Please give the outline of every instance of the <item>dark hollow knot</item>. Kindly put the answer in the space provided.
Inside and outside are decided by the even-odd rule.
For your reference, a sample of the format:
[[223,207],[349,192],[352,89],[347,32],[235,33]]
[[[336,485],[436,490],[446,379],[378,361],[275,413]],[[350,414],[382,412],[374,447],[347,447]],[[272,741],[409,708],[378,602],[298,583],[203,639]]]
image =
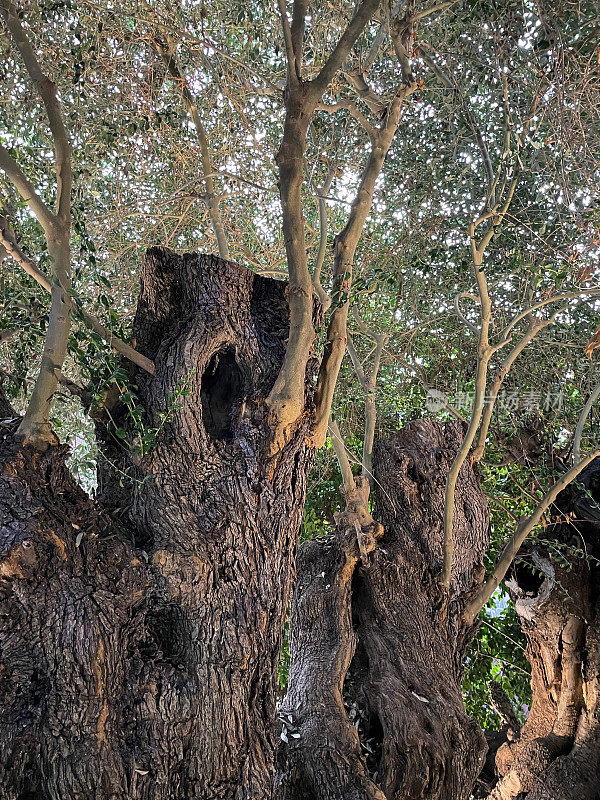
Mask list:
[[231,346],[213,355],[202,377],[201,388],[201,396],[203,420],[205,429],[209,437],[214,440],[229,441],[233,438],[233,422],[234,416],[243,399],[244,391],[244,375],[236,360],[235,351]]

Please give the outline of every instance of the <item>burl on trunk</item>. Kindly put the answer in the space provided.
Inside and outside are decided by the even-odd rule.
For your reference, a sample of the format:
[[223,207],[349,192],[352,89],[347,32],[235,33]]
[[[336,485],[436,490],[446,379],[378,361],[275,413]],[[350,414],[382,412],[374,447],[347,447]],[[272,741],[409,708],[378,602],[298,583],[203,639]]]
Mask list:
[[489,516],[486,499],[479,486],[479,478],[467,461],[461,470],[456,490],[455,531],[456,544],[449,598],[440,590],[445,480],[464,433],[458,422],[414,421],[392,436],[375,444],[375,517],[384,528],[380,539],[368,515],[363,526],[357,517],[347,524],[351,506],[340,516],[335,536],[305,543],[300,549],[290,628],[292,637],[289,690],[281,711],[282,743],[279,750],[276,786],[285,800],[467,800],[482,765],[486,747],[481,729],[465,712],[461,692],[463,651],[474,629],[460,620],[466,600],[483,576],[482,560],[488,541]]
[[[290,323],[284,285],[214,257],[152,249],[147,255],[133,334],[139,350],[156,362],[156,375],[133,374],[146,428],[157,433],[146,453],[133,455],[105,431],[101,443],[99,501],[92,500],[76,486],[64,464],[65,448],[54,447],[44,454],[21,448],[14,438],[14,423],[0,425],[0,585],[0,783],[3,800],[194,800],[204,798],[261,800],[270,796],[277,665],[311,453],[306,443],[311,404],[282,451],[270,458],[271,429],[264,402],[282,364]],[[115,405],[111,415],[126,431],[132,428],[123,408]]]

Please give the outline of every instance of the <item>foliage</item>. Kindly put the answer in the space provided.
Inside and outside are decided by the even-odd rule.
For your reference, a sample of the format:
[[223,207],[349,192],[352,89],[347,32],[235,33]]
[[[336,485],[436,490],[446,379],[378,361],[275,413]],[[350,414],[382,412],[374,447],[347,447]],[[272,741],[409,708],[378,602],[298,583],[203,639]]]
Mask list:
[[519,721],[523,723],[528,713],[531,702],[530,667],[525,655],[525,642],[517,616],[505,593],[498,592],[480,615],[481,625],[469,647],[465,662],[463,693],[467,713],[477,719],[484,729],[499,730],[501,725],[499,717],[491,704],[487,686],[490,681],[498,682],[511,700]]

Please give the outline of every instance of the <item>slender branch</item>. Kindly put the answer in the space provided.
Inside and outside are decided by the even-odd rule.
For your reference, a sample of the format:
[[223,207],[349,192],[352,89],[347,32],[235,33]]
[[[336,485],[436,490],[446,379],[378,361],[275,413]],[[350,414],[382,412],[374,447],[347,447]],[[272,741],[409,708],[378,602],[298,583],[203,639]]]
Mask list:
[[278,6],[280,14],[287,58],[288,72],[288,80],[296,80],[298,76],[297,75],[295,65],[295,57],[290,24],[287,14],[286,4],[286,0],[278,0]]
[[[288,300],[290,311],[290,333],[283,364],[267,399],[273,425],[271,452],[275,452],[284,445],[290,428],[301,415],[304,407],[304,390],[306,367],[315,337],[313,318],[313,286],[307,259],[304,221],[302,211],[302,189],[308,127],[315,109],[338,69],[379,4],[380,0],[363,0],[325,65],[315,79],[307,83],[301,82],[294,68],[295,58],[292,36],[284,0],[279,0],[279,4],[288,54],[288,79],[285,92],[286,113],[281,144],[276,157],[280,178],[279,183],[283,222],[283,231],[289,275]],[[323,426],[320,446],[325,442],[330,403],[321,419]],[[302,0],[296,0],[295,15],[299,15],[304,5]]]
[[475,382],[475,396],[469,425],[464,439],[447,476],[444,506],[444,544],[441,583],[448,590],[450,586],[451,572],[454,547],[453,526],[455,489],[460,471],[474,441],[484,407],[487,382],[487,371],[492,352],[489,341],[489,331],[492,315],[488,287],[483,265],[483,256],[486,244],[478,246],[475,239],[475,224],[471,223],[469,229],[474,273],[477,281],[481,311],[481,326],[479,330],[479,336],[476,377]]
[[358,312],[356,306],[353,306],[352,311],[352,315],[355,322],[359,328],[362,333],[367,337],[376,343],[376,336],[366,324]]
[[363,438],[362,465],[362,474],[365,479],[371,481],[372,477],[372,461],[376,422],[377,418],[376,395],[377,378],[379,371],[383,354],[390,337],[396,312],[399,304],[400,292],[398,293],[392,313],[390,325],[387,331],[383,333],[375,334],[362,320],[355,307],[352,308],[353,317],[361,330],[375,345],[371,369],[367,375],[356,352],[351,335],[347,332],[347,349],[365,399],[365,424]]
[[316,105],[316,110],[323,111],[329,114],[332,114],[339,110],[347,110],[352,117],[360,124],[367,133],[372,142],[376,138],[377,130],[366,118],[355,104],[350,99],[342,99],[331,105],[320,103]]
[[489,394],[486,400],[477,442],[471,457],[473,463],[480,461],[484,454],[487,437],[496,401],[503,382],[519,355],[536,336],[543,329],[553,323],[557,316],[565,310],[567,306],[563,306],[552,314],[547,320],[540,320],[533,322],[528,331],[511,351],[506,358],[496,375]]
[[367,378],[359,357],[354,346],[352,337],[349,332],[347,335],[347,351],[350,357],[353,367],[355,373],[359,382],[360,386],[363,391],[366,391],[367,387]]
[[285,93],[286,111],[282,140],[276,158],[279,171],[279,185],[282,213],[282,225],[289,277],[289,284],[287,289],[290,314],[290,331],[283,364],[266,402],[273,418],[273,436],[272,451],[276,451],[285,444],[288,429],[300,416],[304,407],[304,390],[306,367],[315,336],[313,320],[313,284],[308,265],[304,219],[302,211],[302,190],[308,127],[316,104],[307,100],[304,84],[300,85],[293,73],[289,71],[288,82]]
[[51,214],[35,192],[5,148],[0,149],[0,163],[36,215],[45,232],[49,255],[52,260],[51,307],[39,372],[24,416],[18,428],[18,435],[24,442],[42,450],[57,441],[49,423],[51,402],[56,389],[66,355],[70,326],[70,240],[71,206],[70,198],[72,183],[71,149],[58,102],[55,84],[43,74],[11,0],[0,0],[0,14],[18,48],[27,70],[44,104],[54,142],[56,179],[57,183],[56,216]]
[[381,363],[382,353],[390,335],[385,333],[377,335],[377,342],[372,366],[365,390],[365,426],[363,438],[362,467],[362,473],[364,478],[369,480],[372,474],[373,460],[373,450],[377,417],[376,398],[376,388],[377,378]]
[[43,73],[34,51],[25,33],[16,10],[10,0],[0,0],[0,14],[18,49],[28,72],[44,104],[54,144],[55,156],[55,166],[57,183],[56,212],[58,220],[64,225],[70,224],[71,192],[73,180],[71,162],[71,147],[62,116],[56,90],[56,85]]
[[564,489],[595,459],[600,455],[600,449],[597,449],[573,466],[548,490],[531,515],[521,518],[514,534],[504,548],[492,572],[485,581],[466,607],[463,617],[466,624],[472,624],[475,618],[488,601],[505,576],[519,550],[527,537],[541,521],[545,513],[554,502],[560,492]]
[[353,17],[325,64],[317,75],[310,83],[312,93],[320,98],[349,54],[356,41],[379,6],[381,0],[362,0],[359,5]]
[[477,335],[479,335],[479,328],[468,320],[461,311],[460,304],[461,299],[466,298],[474,300],[475,302],[479,302],[479,299],[473,295],[467,292],[457,294],[454,300],[454,306],[456,314],[467,328]]
[[18,246],[10,227],[7,216],[3,213],[0,213],[0,241],[9,256],[16,262],[49,293],[51,292],[51,282],[32,260],[27,257]]
[[323,187],[319,191],[318,205],[319,213],[319,229],[320,233],[318,254],[313,272],[312,281],[313,287],[325,311],[328,309],[331,303],[331,299],[323,287],[321,280],[322,271],[327,245],[328,216],[325,197],[329,191],[336,171],[335,166],[331,164]]
[[[114,349],[133,363],[151,374],[155,374],[155,366],[153,362],[118,337],[107,328],[93,315],[80,307],[77,307],[85,323]],[[12,258],[40,285],[50,294],[52,290],[52,285],[50,281],[37,265],[22,252],[7,229],[7,218],[0,214],[0,242],[5,248],[8,254]]]
[[518,313],[503,330],[501,334],[501,339],[508,339],[511,332],[518,323],[533,312],[554,302],[559,302],[565,300],[575,299],[587,294],[594,296],[600,294],[600,287],[590,287],[578,291],[562,293],[545,299]]
[[45,233],[51,233],[55,225],[56,221],[55,216],[37,193],[32,183],[28,180],[15,160],[4,146],[0,143],[0,167],[4,172],[32,211],[43,228]]
[[189,87],[189,83],[183,74],[177,62],[174,46],[165,45],[158,40],[156,44],[160,54],[170,74],[180,89],[183,101],[195,127],[200,146],[202,170],[206,188],[204,196],[212,226],[217,240],[217,244],[220,257],[226,260],[230,258],[228,243],[225,229],[219,207],[219,202],[215,192],[213,177],[214,172],[211,163],[207,134],[201,119],[198,107]]
[[332,443],[339,465],[342,476],[342,480],[344,488],[347,493],[355,489],[356,485],[344,442],[342,437],[336,420],[331,416],[328,425]]
[[446,0],[446,2],[442,2],[438,4],[411,15],[411,22],[415,22],[419,20],[427,17],[433,14],[438,13],[446,9],[451,7],[456,4],[459,0]]
[[375,185],[399,122],[403,103],[416,89],[416,83],[402,85],[391,103],[386,117],[379,130],[370,152],[346,225],[335,241],[333,312],[330,319],[324,355],[320,367],[315,394],[315,424],[312,439],[314,446],[321,447],[325,439],[327,424],[340,367],[346,348],[348,309],[354,256],[363,227],[372,204]]
[[[487,280],[484,269],[484,258],[485,252],[495,233],[504,220],[514,196],[519,177],[519,169],[516,164],[512,170],[510,182],[502,207],[498,210],[498,206],[504,197],[502,191],[497,205],[470,224],[469,229],[473,269],[477,283],[481,312],[481,327],[479,333],[478,356],[475,386],[475,400],[467,433],[448,474],[446,485],[444,513],[444,535],[443,564],[441,578],[442,586],[449,590],[450,585],[454,544],[453,526],[455,489],[460,470],[468,455],[475,438],[484,409],[489,361],[494,352],[508,341],[508,337],[497,345],[491,346],[489,340],[489,331],[492,319],[492,311]],[[475,235],[478,227],[489,220],[487,228],[478,242]],[[538,101],[539,88],[530,107],[529,120]],[[517,164],[521,161],[517,152]]]
[[[368,85],[363,73],[357,72],[344,72],[344,77],[355,90],[358,95],[372,112],[380,118],[388,106],[385,101]],[[380,31],[385,29],[380,28]]]
[[404,81],[407,83],[412,83],[414,79],[410,62],[409,51],[410,47],[409,43],[413,32],[413,27],[411,23],[398,25],[398,23],[394,20],[390,22],[389,30],[396,55],[399,62]]
[[384,44],[388,36],[388,32],[385,25],[381,24],[374,38],[366,57],[361,63],[362,75],[367,74],[375,62],[378,56],[380,50]]
[[581,441],[585,424],[586,421],[594,404],[600,396],[600,382],[593,389],[580,414],[575,430],[573,442],[573,452],[572,459],[574,464],[577,464],[580,460],[580,455]]

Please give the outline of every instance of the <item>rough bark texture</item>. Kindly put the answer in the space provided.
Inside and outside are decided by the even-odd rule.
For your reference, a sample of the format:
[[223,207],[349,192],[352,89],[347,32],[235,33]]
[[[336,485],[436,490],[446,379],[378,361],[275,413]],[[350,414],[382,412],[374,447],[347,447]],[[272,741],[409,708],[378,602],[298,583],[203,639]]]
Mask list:
[[[564,515],[572,515],[570,520],[553,525],[545,534],[546,539],[555,541],[561,555],[556,559],[556,546],[550,550],[538,547],[530,549],[524,561],[518,562],[508,583],[528,644],[527,655],[532,667],[532,705],[528,719],[516,739],[503,745],[497,753],[496,764],[502,777],[489,798],[495,800],[596,800],[600,795],[600,608],[598,559],[600,554],[600,465],[596,460],[581,474],[577,484],[571,486],[557,497],[557,510]],[[579,559],[575,549],[587,556]]]
[[370,556],[363,554],[343,524],[332,538],[305,543],[300,550],[290,629],[292,633],[289,690],[280,714],[284,737],[278,753],[276,788],[284,800],[315,800],[371,798],[393,800],[459,800],[467,798],[483,762],[486,747],[482,731],[464,712],[461,691],[463,653],[472,631],[459,621],[465,600],[483,577],[482,559],[488,540],[489,515],[477,476],[466,462],[458,479],[455,519],[456,545],[449,603],[438,588],[442,559],[444,489],[447,473],[464,435],[460,424],[418,420],[375,446],[376,514],[385,531]]
[[[105,433],[98,503],[90,500],[74,483],[64,465],[64,448],[51,448],[44,456],[18,446],[13,437],[14,424],[0,426],[0,615],[0,781],[2,800],[193,800],[209,798],[260,799],[270,797],[277,665],[311,452],[306,443],[310,413],[301,419],[285,449],[272,459],[268,455],[271,433],[264,402],[281,366],[290,322],[284,285],[214,257],[152,249],[146,259],[134,332],[138,350],[155,361],[156,376],[136,373],[137,395],[145,410],[144,425],[159,432],[147,453],[133,457]],[[123,409],[116,406],[112,417],[134,436]],[[175,403],[173,396],[183,385],[187,391]]]

